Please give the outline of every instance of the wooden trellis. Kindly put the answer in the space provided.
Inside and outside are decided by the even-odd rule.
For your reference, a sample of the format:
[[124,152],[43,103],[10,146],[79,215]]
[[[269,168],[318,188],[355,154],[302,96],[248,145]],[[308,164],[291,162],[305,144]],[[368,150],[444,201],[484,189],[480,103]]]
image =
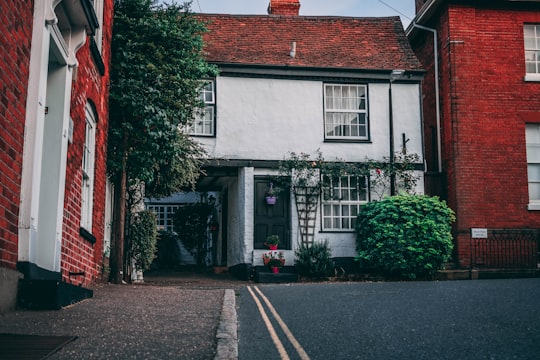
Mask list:
[[293,189],[294,193],[298,219],[301,242],[303,244],[309,245],[313,244],[316,225],[317,206],[320,194],[320,186],[303,187],[295,186]]

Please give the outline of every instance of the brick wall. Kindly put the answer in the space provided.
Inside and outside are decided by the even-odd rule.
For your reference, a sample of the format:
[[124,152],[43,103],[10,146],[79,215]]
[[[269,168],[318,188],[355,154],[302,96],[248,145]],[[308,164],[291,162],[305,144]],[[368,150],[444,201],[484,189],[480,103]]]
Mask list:
[[0,21],[3,25],[3,29],[0,33],[0,57],[2,61],[0,65],[0,180],[0,267],[15,269],[18,255],[18,224],[24,133],[25,113],[29,70],[30,48],[30,42],[32,31],[32,12],[33,0],[9,0],[0,2]]
[[277,15],[298,16],[299,14],[299,10],[301,5],[299,0],[270,0],[268,9],[268,13],[273,15]]
[[[63,280],[76,284],[87,284],[100,278],[102,269],[103,253],[103,243],[105,224],[106,159],[106,152],[108,121],[108,98],[111,30],[112,18],[112,0],[105,0],[104,9],[102,58],[106,68],[104,76],[100,75],[90,51],[89,41],[78,51],[77,56],[79,63],[76,79],[72,84],[71,115],[74,124],[73,135],[73,141],[68,148],[64,212],[62,259],[61,268]],[[97,114],[94,186],[94,194],[92,230],[92,234],[97,239],[94,245],[80,235],[82,176],[82,156],[85,139],[86,113],[86,103],[92,103]],[[84,276],[69,276],[69,272],[76,273],[84,272]]]
[[[525,124],[532,121],[540,122],[540,83],[524,82],[525,69],[523,43],[523,23],[540,23],[540,11],[519,10],[512,4],[505,8],[492,9],[461,5],[452,5],[442,13],[436,15],[436,21],[430,25],[439,29],[440,73],[442,103],[443,167],[446,172],[449,205],[458,213],[455,231],[458,257],[461,265],[468,266],[470,255],[470,228],[507,229],[524,229],[537,227],[540,222],[540,212],[527,211],[528,189],[525,135]],[[431,74],[427,74],[424,86],[424,112],[427,127],[432,122],[434,93],[429,87]],[[432,35],[423,34],[411,43],[427,70],[432,72],[433,55],[421,49],[427,40],[421,37]]]

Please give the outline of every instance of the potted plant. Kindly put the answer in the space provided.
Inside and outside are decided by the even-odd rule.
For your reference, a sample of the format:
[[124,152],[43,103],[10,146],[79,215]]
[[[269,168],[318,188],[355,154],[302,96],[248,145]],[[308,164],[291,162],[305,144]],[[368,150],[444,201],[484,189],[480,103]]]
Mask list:
[[265,199],[267,204],[269,205],[273,205],[276,203],[277,199],[277,195],[279,191],[279,189],[272,184],[274,183],[269,183],[269,185],[265,195]]
[[283,252],[271,251],[263,254],[263,261],[264,265],[269,267],[273,273],[279,273],[279,269],[285,264],[285,260],[283,254]]
[[277,250],[278,245],[280,241],[278,235],[271,235],[267,237],[264,243],[264,245],[268,247],[271,250]]

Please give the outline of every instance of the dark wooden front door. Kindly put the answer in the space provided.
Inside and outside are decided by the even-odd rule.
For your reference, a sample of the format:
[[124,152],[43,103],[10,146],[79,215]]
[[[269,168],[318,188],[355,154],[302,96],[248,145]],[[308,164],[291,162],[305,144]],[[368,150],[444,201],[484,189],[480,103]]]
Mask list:
[[254,199],[255,215],[254,224],[255,228],[254,235],[254,249],[264,249],[268,248],[264,244],[266,237],[270,235],[278,235],[280,240],[279,249],[291,249],[290,232],[290,197],[282,193],[278,197],[275,205],[269,205],[266,203],[265,196],[270,180],[267,178],[255,177],[255,195]]

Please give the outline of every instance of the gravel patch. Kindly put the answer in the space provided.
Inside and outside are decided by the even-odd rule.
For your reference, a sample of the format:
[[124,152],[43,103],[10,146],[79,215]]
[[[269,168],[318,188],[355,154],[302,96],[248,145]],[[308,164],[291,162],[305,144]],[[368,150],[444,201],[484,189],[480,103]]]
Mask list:
[[216,288],[197,289],[178,286],[134,285],[108,285],[101,285],[94,289],[94,297],[60,310],[52,311],[17,311],[0,315],[0,332],[5,333],[47,335],[65,335],[78,336],[78,339],[67,345],[51,357],[52,360],[71,359],[213,359],[216,353],[216,333],[220,319],[225,289]]

